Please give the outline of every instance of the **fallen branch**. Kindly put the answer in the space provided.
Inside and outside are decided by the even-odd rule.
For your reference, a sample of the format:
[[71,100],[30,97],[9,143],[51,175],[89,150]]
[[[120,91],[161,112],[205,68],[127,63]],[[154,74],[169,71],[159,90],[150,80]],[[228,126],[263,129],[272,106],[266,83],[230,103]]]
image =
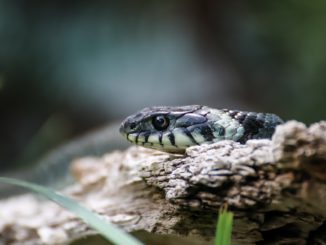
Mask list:
[[[137,147],[132,147],[123,152],[115,152],[105,155],[101,158],[85,158],[77,160],[73,163],[72,170],[77,182],[63,191],[107,219],[139,237],[143,240],[153,244],[164,241],[168,244],[176,244],[182,242],[186,244],[210,244],[214,237],[218,208],[225,203],[234,213],[233,244],[253,244],[259,242],[274,244],[285,243],[298,244],[326,242],[326,122],[321,122],[306,128],[303,124],[292,121],[278,127],[272,140],[252,140],[243,145],[230,141],[224,141],[213,144],[188,148],[185,156],[169,154]],[[96,233],[71,214],[52,203],[40,200],[31,195],[23,195],[0,201],[0,244],[63,244]]]

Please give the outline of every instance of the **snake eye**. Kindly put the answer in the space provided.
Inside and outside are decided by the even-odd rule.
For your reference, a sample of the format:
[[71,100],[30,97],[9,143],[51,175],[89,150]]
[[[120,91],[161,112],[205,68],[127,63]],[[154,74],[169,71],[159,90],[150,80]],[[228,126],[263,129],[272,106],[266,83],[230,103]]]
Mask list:
[[169,125],[169,119],[167,117],[160,115],[155,117],[154,117],[152,121],[153,125],[156,130],[165,130]]

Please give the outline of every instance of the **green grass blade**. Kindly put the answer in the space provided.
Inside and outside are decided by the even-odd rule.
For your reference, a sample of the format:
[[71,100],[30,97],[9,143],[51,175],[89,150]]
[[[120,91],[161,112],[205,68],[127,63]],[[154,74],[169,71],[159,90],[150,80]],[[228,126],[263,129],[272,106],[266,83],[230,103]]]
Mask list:
[[232,244],[231,243],[232,228],[233,222],[233,213],[229,212],[226,212],[226,216],[225,220],[226,219],[225,223],[224,236],[223,244],[228,245]]
[[216,229],[215,241],[215,245],[230,245],[231,243],[231,237],[233,221],[233,213],[226,210],[226,208],[222,208],[219,213],[218,222]]
[[94,229],[105,238],[115,244],[120,245],[128,244],[129,245],[144,245],[142,243],[130,235],[126,232],[114,225],[103,219],[98,215],[83,207],[72,199],[64,196],[48,188],[35,184],[15,179],[3,177],[0,177],[0,182],[4,183],[19,186],[28,189],[37,193],[55,202],[66,209],[73,213],[87,224]]

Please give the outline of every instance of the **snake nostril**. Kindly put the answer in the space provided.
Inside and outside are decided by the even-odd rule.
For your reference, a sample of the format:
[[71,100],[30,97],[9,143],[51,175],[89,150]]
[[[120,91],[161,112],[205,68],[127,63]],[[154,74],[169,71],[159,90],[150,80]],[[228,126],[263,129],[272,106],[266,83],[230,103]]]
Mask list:
[[135,129],[137,125],[135,124],[137,123],[134,122],[130,123],[130,129],[133,130]]

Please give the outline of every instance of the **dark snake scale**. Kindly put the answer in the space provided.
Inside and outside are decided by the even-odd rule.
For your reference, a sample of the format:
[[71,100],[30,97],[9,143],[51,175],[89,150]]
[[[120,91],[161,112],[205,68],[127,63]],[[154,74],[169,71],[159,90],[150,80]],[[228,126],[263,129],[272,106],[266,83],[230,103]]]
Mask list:
[[231,140],[243,143],[250,139],[260,139],[271,138],[277,125],[282,124],[283,120],[276,115],[268,113],[261,113],[222,109],[214,109],[206,106],[194,105],[189,106],[183,106],[175,107],[159,106],[146,108],[126,118],[122,123],[120,127],[120,133],[126,137],[132,143],[146,147],[168,152],[177,153],[183,153],[188,146],[217,142],[223,140]]

